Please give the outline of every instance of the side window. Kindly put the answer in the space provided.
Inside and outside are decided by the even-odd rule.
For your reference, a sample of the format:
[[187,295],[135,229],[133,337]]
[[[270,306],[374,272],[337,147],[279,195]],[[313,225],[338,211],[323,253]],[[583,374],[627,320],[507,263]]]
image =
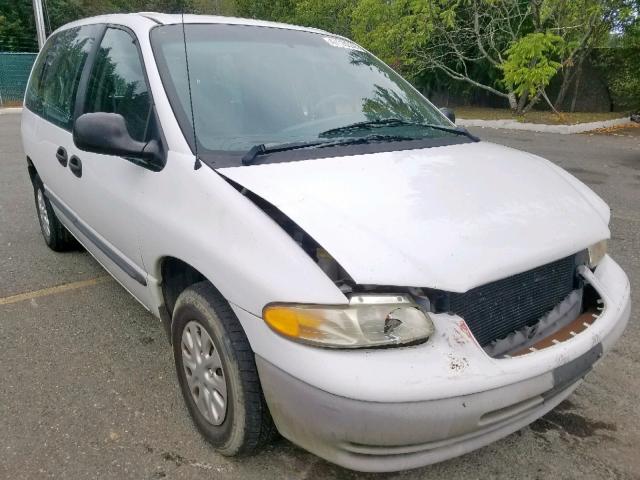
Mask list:
[[25,99],[25,107],[37,114],[42,115],[42,75],[46,58],[47,57],[56,37],[51,37],[47,42],[38,56],[33,68],[26,90]]
[[92,25],[69,29],[59,32],[47,42],[46,50],[41,53],[36,64],[27,90],[26,107],[55,124],[70,131],[72,124],[77,90],[83,68],[99,27]]
[[126,31],[116,28],[108,28],[100,45],[88,84],[84,112],[99,112],[118,113],[124,117],[130,134],[135,140],[142,141],[148,140],[149,121],[151,112],[151,101],[141,61],[135,39]]

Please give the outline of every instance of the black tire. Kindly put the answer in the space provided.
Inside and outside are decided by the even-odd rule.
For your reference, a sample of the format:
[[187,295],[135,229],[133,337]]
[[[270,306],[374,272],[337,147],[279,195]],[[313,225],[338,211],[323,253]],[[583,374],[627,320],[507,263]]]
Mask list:
[[[178,297],[173,314],[172,329],[172,339],[177,376],[186,405],[197,428],[207,441],[211,443],[219,453],[228,456],[249,455],[256,452],[275,437],[277,433],[264,398],[255,362],[255,358],[244,331],[229,305],[217,290],[208,282],[204,281],[193,285],[182,292]],[[183,333],[188,324],[193,326],[195,322],[204,328],[210,337],[220,358],[226,387],[226,412],[221,424],[216,425],[209,421],[201,412],[190,389],[183,359]]]
[[[54,251],[61,252],[79,248],[79,244],[70,232],[64,227],[55,214],[49,200],[45,194],[43,185],[37,174],[33,180],[34,196],[36,211],[42,235],[48,247]],[[41,210],[43,207],[48,221],[48,229]]]

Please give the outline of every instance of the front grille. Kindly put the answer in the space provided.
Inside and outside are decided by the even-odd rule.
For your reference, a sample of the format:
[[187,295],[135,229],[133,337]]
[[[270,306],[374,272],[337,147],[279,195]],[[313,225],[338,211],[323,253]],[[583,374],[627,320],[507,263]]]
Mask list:
[[567,296],[575,287],[576,255],[571,256],[525,272],[472,289],[465,293],[450,293],[448,310],[463,318],[479,343],[483,347],[495,340],[506,337],[509,333],[534,324],[546,313],[551,310]]

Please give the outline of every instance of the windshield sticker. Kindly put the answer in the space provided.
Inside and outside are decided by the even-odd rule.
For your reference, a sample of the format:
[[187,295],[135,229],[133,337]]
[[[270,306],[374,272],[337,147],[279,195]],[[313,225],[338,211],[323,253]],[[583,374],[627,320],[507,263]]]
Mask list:
[[323,37],[324,40],[333,47],[349,49],[349,50],[364,51],[361,47],[354,43],[348,40],[336,37]]

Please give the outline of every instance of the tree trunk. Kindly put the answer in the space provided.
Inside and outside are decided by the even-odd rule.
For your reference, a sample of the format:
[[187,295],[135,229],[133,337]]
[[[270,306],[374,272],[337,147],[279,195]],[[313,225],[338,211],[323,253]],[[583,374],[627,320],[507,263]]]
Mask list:
[[563,117],[561,113],[556,109],[544,90],[545,89],[540,89],[540,93],[549,106],[556,115],[557,115],[562,119]]
[[590,52],[590,48],[586,48],[577,53],[575,59],[574,67],[567,66],[563,68],[563,80],[558,94],[554,103],[554,108],[558,110],[562,110],[562,105],[572,83],[578,72],[581,68],[583,62]]
[[519,115],[523,114],[523,110],[526,104],[529,95],[528,93],[524,93],[518,100],[517,109],[516,113]]
[[538,91],[538,92],[522,110],[522,114],[525,114],[529,112],[532,108],[539,100],[542,94],[542,91]]
[[510,109],[514,112],[518,113],[518,104],[515,93],[513,92],[509,92],[507,96],[509,103]]
[[562,81],[561,86],[555,100],[554,105],[555,109],[561,109],[563,103],[571,83],[573,79],[572,71],[572,67],[566,67],[562,68]]
[[579,92],[582,74],[582,65],[583,57],[577,67],[576,76],[573,95],[570,108],[571,113],[575,112],[577,97]]

